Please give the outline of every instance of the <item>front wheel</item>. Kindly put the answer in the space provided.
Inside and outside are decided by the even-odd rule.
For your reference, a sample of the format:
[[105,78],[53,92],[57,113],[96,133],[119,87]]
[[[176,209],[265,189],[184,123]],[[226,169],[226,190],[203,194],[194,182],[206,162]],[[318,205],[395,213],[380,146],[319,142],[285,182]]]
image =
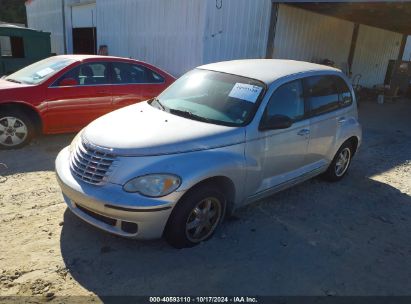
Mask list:
[[353,146],[348,142],[343,144],[337,152],[334,158],[326,172],[323,175],[324,178],[329,181],[338,181],[343,178],[345,174],[346,174],[351,163],[352,158],[354,151]]
[[23,113],[16,112],[10,111],[4,111],[0,113],[0,149],[14,149],[22,147],[29,143],[34,133],[34,129],[31,120]]
[[167,224],[165,232],[165,237],[169,244],[176,248],[192,247],[210,238],[224,217],[226,201],[224,195],[210,186],[204,186],[188,193],[175,207]]

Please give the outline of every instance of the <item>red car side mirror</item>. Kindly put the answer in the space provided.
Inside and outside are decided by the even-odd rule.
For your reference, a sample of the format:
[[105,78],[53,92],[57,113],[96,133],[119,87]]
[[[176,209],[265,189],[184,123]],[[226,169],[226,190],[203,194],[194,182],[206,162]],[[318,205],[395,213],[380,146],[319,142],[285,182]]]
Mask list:
[[78,85],[78,81],[76,79],[72,78],[64,78],[64,79],[60,81],[59,86],[76,86]]

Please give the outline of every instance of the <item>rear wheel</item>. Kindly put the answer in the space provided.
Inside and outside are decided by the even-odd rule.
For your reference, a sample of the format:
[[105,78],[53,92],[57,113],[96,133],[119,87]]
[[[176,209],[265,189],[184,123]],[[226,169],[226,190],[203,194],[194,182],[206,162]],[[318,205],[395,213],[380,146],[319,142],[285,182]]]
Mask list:
[[351,163],[351,160],[354,152],[354,148],[350,142],[345,142],[340,148],[337,152],[334,158],[326,172],[323,175],[324,178],[329,181],[338,181],[343,178],[345,174],[346,174]]
[[34,131],[33,125],[30,119],[26,114],[18,112],[8,111],[0,111],[0,149],[14,149],[22,147],[30,142],[31,138],[33,137]]
[[213,234],[218,226],[222,221],[225,211],[225,198],[223,194],[210,186],[204,186],[189,193],[176,205],[171,215],[166,228],[165,237],[169,244],[177,248],[192,247],[210,238]]

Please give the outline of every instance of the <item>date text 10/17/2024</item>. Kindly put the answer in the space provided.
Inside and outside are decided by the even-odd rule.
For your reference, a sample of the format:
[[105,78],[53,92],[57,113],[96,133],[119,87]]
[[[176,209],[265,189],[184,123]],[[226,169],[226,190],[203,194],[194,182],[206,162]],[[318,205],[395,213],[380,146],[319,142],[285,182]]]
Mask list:
[[253,297],[244,296],[232,297],[211,297],[213,296],[205,297],[198,296],[192,297],[186,296],[188,297],[149,297],[149,302],[152,303],[258,303],[257,298]]

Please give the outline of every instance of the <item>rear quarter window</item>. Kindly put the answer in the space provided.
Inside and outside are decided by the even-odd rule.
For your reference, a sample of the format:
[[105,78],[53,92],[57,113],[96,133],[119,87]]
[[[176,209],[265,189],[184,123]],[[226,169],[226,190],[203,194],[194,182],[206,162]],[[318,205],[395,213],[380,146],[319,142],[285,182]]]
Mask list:
[[307,111],[310,116],[318,115],[351,105],[353,101],[353,97],[350,89],[346,82],[340,77],[336,75],[324,75],[320,76],[315,76],[304,78],[304,95],[306,99],[308,107]]
[[121,84],[155,84],[162,83],[165,81],[163,77],[157,73],[146,67],[142,65],[126,63],[122,62],[113,62],[112,65],[113,69],[113,73],[112,77],[114,83]]
[[339,91],[336,83],[333,76],[329,75],[324,75],[322,76],[314,76],[308,77],[304,79],[304,93],[308,106],[308,113],[311,115],[318,115],[332,111],[339,108],[340,103],[339,96]]
[[341,107],[345,107],[351,105],[353,101],[353,99],[350,88],[348,86],[344,80],[341,77],[337,76],[333,76],[335,82],[337,86],[337,88],[339,92],[339,99],[340,105]]

